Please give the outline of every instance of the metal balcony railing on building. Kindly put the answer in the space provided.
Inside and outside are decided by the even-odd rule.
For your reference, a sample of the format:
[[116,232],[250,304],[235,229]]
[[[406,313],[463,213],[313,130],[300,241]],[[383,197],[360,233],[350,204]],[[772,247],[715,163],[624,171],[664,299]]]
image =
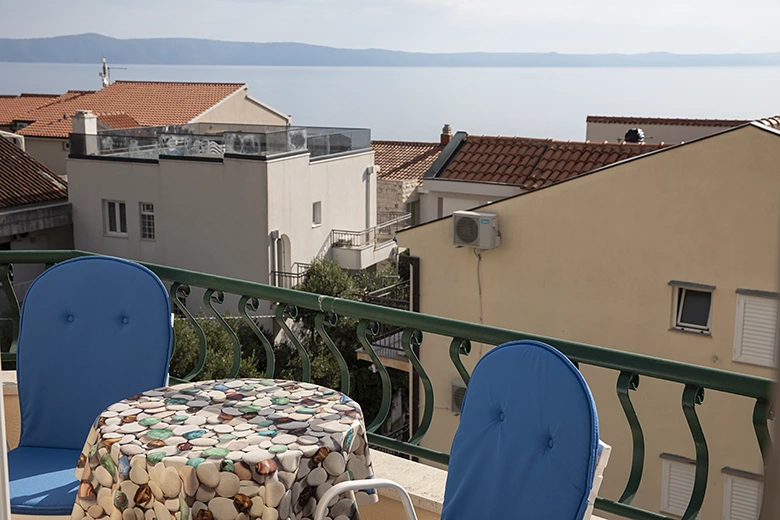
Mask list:
[[393,238],[397,232],[408,227],[411,223],[411,213],[400,213],[373,227],[364,230],[358,231],[343,230],[335,229],[331,231],[331,242],[334,247],[339,247],[360,248],[372,245],[376,247]]
[[97,157],[157,160],[161,156],[192,157],[222,157],[232,155],[266,157],[308,152],[311,159],[361,151],[371,150],[370,129],[329,128],[293,126],[251,125],[194,123],[188,124],[100,131],[96,134],[70,134],[70,156],[74,158]]
[[[303,310],[314,314],[318,334],[327,344],[339,367],[341,392],[351,394],[350,368],[328,334],[327,325],[333,319],[349,318],[357,321],[355,344],[363,347],[370,356],[382,382],[382,396],[379,411],[367,426],[369,442],[380,447],[444,465],[449,463],[449,454],[420,445],[431,425],[437,401],[431,380],[415,351],[429,334],[449,338],[448,356],[464,384],[468,385],[470,375],[461,358],[470,354],[472,344],[497,345],[520,339],[534,339],[550,344],[564,354],[578,367],[584,365],[603,368],[598,377],[610,377],[616,384],[616,396],[622,406],[632,437],[631,470],[621,497],[616,500],[597,498],[595,508],[622,518],[641,520],[674,520],[670,517],[632,506],[632,500],[640,489],[645,459],[645,441],[640,419],[632,403],[632,395],[642,392],[638,385],[641,377],[680,387],[680,403],[695,449],[695,479],[683,520],[697,518],[704,501],[710,468],[708,443],[697,410],[706,392],[719,392],[747,398],[755,437],[755,448],[766,462],[771,446],[768,424],[773,383],[770,379],[685,363],[609,348],[429,315],[358,301],[337,298],[154,264],[143,263],[170,286],[172,300],[196,329],[200,326],[187,309],[184,300],[191,288],[206,289],[204,300],[212,316],[222,311],[215,308],[227,293],[238,296],[238,309],[229,309],[249,324],[248,310],[257,308],[260,300],[275,304],[275,317],[289,342],[300,355],[303,381],[311,381],[312,368],[306,349],[286,324],[287,318]],[[378,323],[401,329],[401,347],[422,380],[425,407],[419,422],[415,421],[411,437],[402,441],[378,433],[389,414],[393,392],[387,370],[373,347],[373,335],[379,332]],[[12,280],[13,264],[35,264],[47,266],[90,253],[79,251],[0,251],[0,277],[13,319],[11,349],[1,357],[8,362],[15,361],[20,311]],[[274,343],[255,325],[252,330],[262,342],[268,362],[265,377],[273,377]],[[186,381],[196,381],[207,352],[207,336],[201,333],[197,369],[187,376]],[[229,332],[234,339],[233,361],[241,358],[241,344],[232,328]],[[240,365],[235,362],[228,377],[236,377]],[[218,320],[222,327],[231,328],[226,320]],[[653,416],[641,418],[648,422],[655,420]],[[114,297],[108,290],[105,298]],[[172,383],[183,382],[172,378]]]
[[282,271],[272,271],[270,274],[270,282],[277,287],[289,288],[293,288],[303,282],[306,274],[311,266],[310,264],[300,263],[296,263],[292,266],[292,270],[288,272]]

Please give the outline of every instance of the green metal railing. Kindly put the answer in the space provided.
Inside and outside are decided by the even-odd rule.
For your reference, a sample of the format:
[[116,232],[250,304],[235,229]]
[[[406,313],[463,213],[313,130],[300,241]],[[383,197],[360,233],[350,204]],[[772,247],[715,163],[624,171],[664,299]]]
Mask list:
[[[437,463],[447,464],[450,455],[418,445],[431,425],[434,408],[434,395],[432,383],[415,352],[426,333],[452,338],[449,349],[451,361],[467,385],[470,377],[460,358],[469,354],[472,342],[495,345],[518,339],[534,339],[553,345],[577,365],[583,364],[617,371],[616,391],[632,434],[633,449],[631,470],[623,493],[617,501],[598,498],[595,507],[599,510],[635,520],[673,520],[666,516],[641,509],[631,505],[641,483],[645,454],[644,437],[639,419],[631,401],[631,392],[638,390],[640,378],[645,377],[683,384],[681,404],[696,450],[696,471],[692,496],[682,519],[694,519],[700,512],[706,492],[709,464],[707,443],[697,415],[696,406],[702,403],[706,389],[747,397],[754,400],[753,425],[761,455],[766,460],[771,444],[767,422],[771,417],[770,397],[773,380],[709,368],[596,346],[364,303],[153,264],[143,263],[164,281],[169,282],[172,301],[196,330],[200,341],[200,351],[195,367],[183,380],[195,380],[205,363],[207,337],[184,303],[193,288],[204,289],[204,306],[219,322],[233,341],[234,357],[230,377],[237,376],[241,351],[238,336],[213,305],[223,303],[226,294],[239,296],[238,313],[262,342],[267,357],[266,378],[274,374],[274,347],[248,315],[248,310],[258,310],[260,300],[276,304],[276,321],[298,353],[302,366],[303,379],[309,381],[311,374],[311,364],[307,351],[285,322],[303,309],[314,312],[316,332],[339,363],[342,393],[350,393],[350,380],[348,366],[328,334],[328,328],[341,317],[357,318],[356,347],[364,348],[377,368],[383,390],[380,410],[367,427],[370,442],[385,448]],[[405,353],[421,379],[424,392],[424,412],[414,435],[406,442],[379,435],[376,431],[389,414],[392,392],[389,375],[373,348],[371,336],[379,333],[380,324],[402,328],[402,345]],[[14,359],[19,328],[19,305],[13,286],[13,264],[43,264],[49,266],[68,259],[92,254],[80,251],[0,251],[0,280],[8,300],[13,321],[11,351],[3,354],[3,360]]]

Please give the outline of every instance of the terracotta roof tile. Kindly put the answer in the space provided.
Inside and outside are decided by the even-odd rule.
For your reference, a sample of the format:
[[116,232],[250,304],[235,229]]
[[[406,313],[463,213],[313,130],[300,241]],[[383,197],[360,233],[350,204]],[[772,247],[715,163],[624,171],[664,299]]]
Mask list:
[[48,202],[67,199],[67,184],[45,166],[7,140],[0,137],[0,208],[6,208],[28,204]]
[[[593,123],[618,124],[641,125],[662,125],[695,126],[728,128],[739,126],[755,120],[749,119],[707,119],[685,118],[669,118],[610,116],[587,116],[586,123]],[[756,120],[761,123],[774,128],[780,128],[780,116],[775,116],[762,119]]]
[[[141,126],[156,126],[188,123],[246,85],[238,83],[188,83],[118,81],[98,91],[71,91],[44,105],[27,112],[24,117],[35,122],[17,132],[26,136],[66,138],[69,134],[71,129],[69,118],[79,110],[91,110],[97,113],[112,114],[123,113]],[[125,118],[124,124],[129,124],[129,119]]]
[[21,120],[25,114],[32,110],[44,105],[59,97],[58,95],[40,94],[24,94],[18,95],[0,95],[0,125],[9,127],[14,120]]
[[114,129],[132,128],[141,126],[134,118],[123,112],[114,112],[112,113],[97,113],[96,115],[99,121]]
[[438,143],[390,141],[372,141],[372,147],[375,153],[375,164],[381,167],[377,178],[381,180],[420,180],[444,148]]
[[477,136],[469,135],[444,170],[438,174],[437,178],[491,182],[517,185],[527,189],[533,189],[567,179],[613,163],[656,150],[669,145],[661,144],[632,144],[567,142],[541,139]]

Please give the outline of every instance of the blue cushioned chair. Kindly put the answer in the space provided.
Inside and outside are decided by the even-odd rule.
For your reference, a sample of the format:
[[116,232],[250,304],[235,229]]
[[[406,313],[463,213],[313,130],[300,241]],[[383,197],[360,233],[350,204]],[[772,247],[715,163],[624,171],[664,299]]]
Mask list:
[[74,471],[89,430],[99,414],[110,405],[134,394],[165,385],[171,355],[172,335],[169,298],[164,286],[154,273],[135,263],[115,258],[92,256],[70,260],[49,268],[32,283],[23,302],[17,356],[17,374],[21,414],[21,436],[19,446],[8,454],[12,513],[32,515],[68,515],[72,512],[78,485]]
[[[597,412],[591,393],[582,375],[566,357],[551,346],[535,341],[522,340],[508,343],[491,350],[477,364],[467,388],[461,410],[460,424],[452,444],[441,520],[512,519],[579,520],[590,514],[597,463],[601,451],[609,446],[600,445]],[[313,520],[322,520],[331,499],[348,490],[396,486],[378,478],[335,485],[321,499]],[[404,491],[401,496],[409,517],[415,518],[408,495]],[[601,471],[606,463],[605,458],[598,466]]]

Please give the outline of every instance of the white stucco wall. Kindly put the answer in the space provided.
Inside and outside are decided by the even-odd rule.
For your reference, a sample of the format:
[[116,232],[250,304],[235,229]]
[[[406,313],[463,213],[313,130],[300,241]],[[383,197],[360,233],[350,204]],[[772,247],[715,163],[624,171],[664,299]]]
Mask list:
[[[438,179],[429,179],[424,181],[422,187],[418,190],[420,202],[420,222],[425,223],[444,216],[449,216],[455,211],[469,209],[521,193],[523,190],[517,186]],[[443,198],[442,207],[442,215],[438,214],[439,198]]]
[[58,175],[62,176],[66,174],[66,168],[65,163],[68,157],[69,150],[64,148],[64,145],[69,142],[68,139],[50,138],[38,138],[25,136],[25,151]]
[[[73,206],[75,248],[260,282],[267,282],[267,244],[265,163],[258,161],[229,160],[222,162],[160,160],[158,164],[68,159],[69,198]],[[105,235],[102,200],[116,200],[126,202],[128,235],[124,238]],[[140,202],[154,203],[156,236],[154,241],[140,239]]]
[[658,144],[662,142],[667,143],[675,143],[686,142],[725,130],[730,127],[705,126],[669,125],[602,123],[587,122],[586,140],[593,142],[622,142],[627,131],[632,128],[639,128],[643,130],[646,143]]
[[[327,254],[330,247],[330,233],[332,229],[361,231],[374,224],[367,221],[369,211],[376,218],[376,196],[369,197],[376,189],[376,175],[367,173],[374,162],[374,152],[370,152],[330,159],[324,159],[309,163],[309,156],[305,155],[268,162],[268,191],[270,195],[268,203],[268,232],[276,230],[290,238],[290,265],[297,263],[308,263],[315,257]],[[312,204],[321,200],[322,225],[314,225],[312,221]]]
[[211,109],[194,120],[193,122],[251,124],[286,125],[291,122],[291,117],[279,113],[248,96],[247,91],[244,89],[219,103]]

